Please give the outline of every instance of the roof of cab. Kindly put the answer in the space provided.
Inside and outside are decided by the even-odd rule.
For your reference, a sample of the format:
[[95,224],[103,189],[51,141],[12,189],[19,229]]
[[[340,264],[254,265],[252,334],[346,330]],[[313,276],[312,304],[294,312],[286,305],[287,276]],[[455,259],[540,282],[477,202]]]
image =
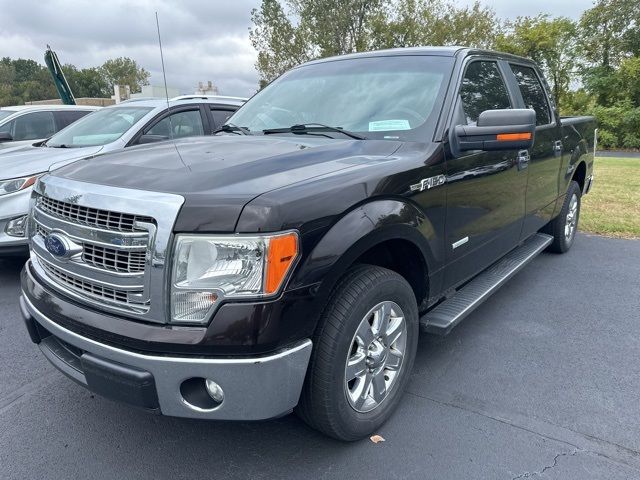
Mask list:
[[393,56],[439,56],[452,57],[460,55],[480,55],[484,54],[498,57],[516,59],[523,61],[532,62],[527,58],[495,51],[478,49],[461,46],[422,46],[418,47],[408,47],[388,49],[348,54],[335,56],[315,60],[299,65],[301,66],[332,61],[359,58]]

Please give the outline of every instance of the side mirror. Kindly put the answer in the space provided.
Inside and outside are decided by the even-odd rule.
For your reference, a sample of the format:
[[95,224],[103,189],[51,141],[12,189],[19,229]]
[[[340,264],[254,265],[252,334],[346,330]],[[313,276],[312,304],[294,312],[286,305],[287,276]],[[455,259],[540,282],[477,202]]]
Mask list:
[[462,151],[469,150],[483,150],[488,151],[505,150],[528,149],[533,145],[536,121],[535,111],[531,109],[501,109],[499,110],[488,110],[481,113],[475,126],[471,125],[459,125],[455,127],[455,134],[458,150]]
[[146,144],[159,142],[164,141],[169,139],[169,137],[163,135],[143,134],[138,140],[137,144]]
[[0,143],[2,142],[6,142],[13,141],[13,138],[11,134],[7,132],[0,132]]

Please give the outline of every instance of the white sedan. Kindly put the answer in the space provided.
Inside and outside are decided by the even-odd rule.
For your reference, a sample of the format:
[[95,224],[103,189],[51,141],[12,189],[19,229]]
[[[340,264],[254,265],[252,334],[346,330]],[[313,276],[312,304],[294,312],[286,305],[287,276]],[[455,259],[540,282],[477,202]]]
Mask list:
[[86,157],[93,156],[141,144],[192,136],[209,135],[222,126],[235,110],[245,102],[243,98],[212,96],[208,97],[185,96],[173,99],[131,100],[93,112],[54,135],[46,141],[16,149],[4,154],[0,151],[0,256],[27,254],[28,248],[25,227],[32,187],[39,176],[53,169]]

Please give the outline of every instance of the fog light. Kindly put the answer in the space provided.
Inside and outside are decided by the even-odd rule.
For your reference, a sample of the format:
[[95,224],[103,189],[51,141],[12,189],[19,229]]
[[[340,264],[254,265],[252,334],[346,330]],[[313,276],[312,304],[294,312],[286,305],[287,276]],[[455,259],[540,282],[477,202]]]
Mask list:
[[217,383],[210,379],[206,379],[205,383],[206,389],[208,393],[214,401],[221,405],[224,399],[224,394],[222,389]]
[[25,237],[26,235],[27,215],[23,215],[23,216],[15,218],[9,221],[5,227],[5,231],[8,235],[18,237]]

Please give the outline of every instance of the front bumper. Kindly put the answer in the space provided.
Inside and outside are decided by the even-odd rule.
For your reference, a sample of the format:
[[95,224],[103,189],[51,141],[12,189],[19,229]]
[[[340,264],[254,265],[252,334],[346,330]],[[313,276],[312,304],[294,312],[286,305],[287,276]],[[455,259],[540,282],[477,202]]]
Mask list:
[[[239,358],[211,358],[144,354],[111,346],[83,336],[59,325],[37,309],[24,294],[20,299],[21,312],[32,340],[39,345],[44,354],[57,368],[77,382],[102,395],[169,416],[227,420],[259,420],[277,417],[290,412],[298,402],[311,352],[311,341],[306,339],[270,355]],[[223,389],[224,397],[222,403],[212,408],[204,408],[188,401],[184,393],[184,385],[194,385],[191,379],[212,379]]]

